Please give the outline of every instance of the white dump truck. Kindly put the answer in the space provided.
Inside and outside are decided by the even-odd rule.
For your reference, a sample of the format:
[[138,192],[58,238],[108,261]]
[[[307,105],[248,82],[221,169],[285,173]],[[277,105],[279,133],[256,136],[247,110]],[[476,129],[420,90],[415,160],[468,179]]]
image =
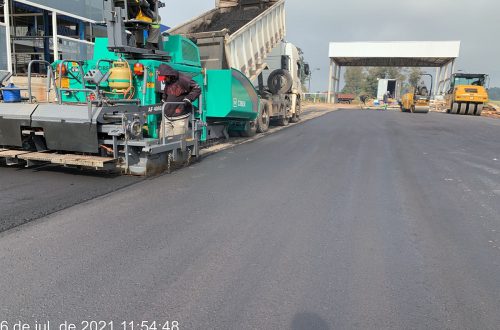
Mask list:
[[[309,74],[309,65],[305,63],[300,49],[291,43],[287,42],[282,42],[272,51],[266,60],[267,65],[264,71],[259,75],[255,84],[258,89],[261,96],[266,102],[268,114],[271,120],[276,120],[279,125],[286,125],[288,120],[295,122],[299,121],[301,112],[301,100],[304,92],[303,83],[306,78]],[[289,108],[287,111],[287,115],[283,115],[278,108],[272,106],[280,103],[284,97]]]
[[[182,35],[194,41],[199,48],[203,67],[208,70],[228,69],[232,68],[241,72],[251,81],[255,83],[261,98],[258,117],[253,126],[254,131],[267,132],[271,120],[281,125],[288,125],[289,121],[298,121],[300,113],[300,99],[301,91],[299,74],[307,74],[308,66],[303,63],[301,55],[296,47],[288,43],[283,43],[286,31],[285,20],[285,0],[218,0],[215,8],[197,17],[168,31],[170,35]],[[263,72],[269,72],[265,82]]]

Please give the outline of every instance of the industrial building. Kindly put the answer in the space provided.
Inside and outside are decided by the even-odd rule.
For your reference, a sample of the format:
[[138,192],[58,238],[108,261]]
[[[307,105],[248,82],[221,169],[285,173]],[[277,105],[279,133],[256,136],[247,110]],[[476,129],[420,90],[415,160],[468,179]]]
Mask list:
[[[0,11],[0,49],[5,50],[0,52],[0,70],[11,71],[14,76],[22,76],[27,74],[28,63],[32,60],[45,60],[52,63],[55,59],[65,59],[82,60],[91,58],[95,37],[106,37],[106,28],[102,25],[103,19],[103,0],[39,0],[35,1],[21,0],[0,0],[3,11]],[[43,68],[34,67],[32,73],[45,74]],[[166,30],[167,26],[162,26],[162,31]]]
[[[0,53],[0,69],[10,71],[16,76],[21,76],[27,74],[28,63],[35,59],[51,62],[55,59],[84,59],[89,57],[93,50],[93,41],[96,36],[105,36],[106,29],[95,23],[102,21],[102,14],[103,0],[67,0],[63,1],[51,0],[28,1],[24,0],[3,0],[2,4],[3,10],[0,20],[0,47],[5,50]],[[33,67],[33,73],[44,74],[43,68]]]

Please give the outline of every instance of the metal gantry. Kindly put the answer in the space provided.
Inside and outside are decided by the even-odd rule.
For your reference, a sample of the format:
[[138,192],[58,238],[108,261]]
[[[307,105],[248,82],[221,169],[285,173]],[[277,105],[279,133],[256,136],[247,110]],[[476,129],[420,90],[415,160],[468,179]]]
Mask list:
[[455,63],[459,56],[461,41],[431,41],[429,42],[352,42],[330,43],[329,55],[330,61],[329,80],[328,95],[327,99],[329,103],[335,103],[335,95],[340,91],[340,83],[342,68],[351,66],[366,67],[417,67],[436,68],[434,96],[442,95],[446,92],[450,85],[451,77],[455,70]]

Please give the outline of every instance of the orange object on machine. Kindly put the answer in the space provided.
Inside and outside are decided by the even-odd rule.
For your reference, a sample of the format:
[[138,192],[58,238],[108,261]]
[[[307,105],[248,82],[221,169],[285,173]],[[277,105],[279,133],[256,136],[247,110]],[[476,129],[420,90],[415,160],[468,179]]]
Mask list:
[[68,71],[67,66],[62,63],[59,63],[56,68],[56,73],[55,71],[56,79],[56,84],[57,88],[69,88],[70,86],[69,78],[67,77]]
[[140,76],[142,76],[144,73],[144,65],[140,63],[136,63],[133,70],[135,75]]
[[56,71],[57,75],[60,71],[62,76],[66,76],[67,74],[67,69],[66,65],[64,65],[61,63],[60,62],[57,66],[57,73]]

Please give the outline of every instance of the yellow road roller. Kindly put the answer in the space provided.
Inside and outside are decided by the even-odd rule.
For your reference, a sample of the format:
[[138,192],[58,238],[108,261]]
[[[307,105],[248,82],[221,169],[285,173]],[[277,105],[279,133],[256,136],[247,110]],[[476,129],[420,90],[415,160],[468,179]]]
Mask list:
[[448,113],[465,115],[480,116],[484,106],[488,101],[489,97],[487,92],[486,83],[488,79],[488,75],[484,74],[477,74],[457,73],[452,76],[450,87],[445,97]]
[[424,78],[426,76],[430,77],[430,89],[427,88],[423,79],[418,79],[421,81],[416,86],[412,86],[409,91],[402,96],[400,104],[402,112],[421,113],[428,113],[430,109],[430,103],[432,92],[432,85],[433,79],[432,75],[428,74],[421,74],[421,78]]

